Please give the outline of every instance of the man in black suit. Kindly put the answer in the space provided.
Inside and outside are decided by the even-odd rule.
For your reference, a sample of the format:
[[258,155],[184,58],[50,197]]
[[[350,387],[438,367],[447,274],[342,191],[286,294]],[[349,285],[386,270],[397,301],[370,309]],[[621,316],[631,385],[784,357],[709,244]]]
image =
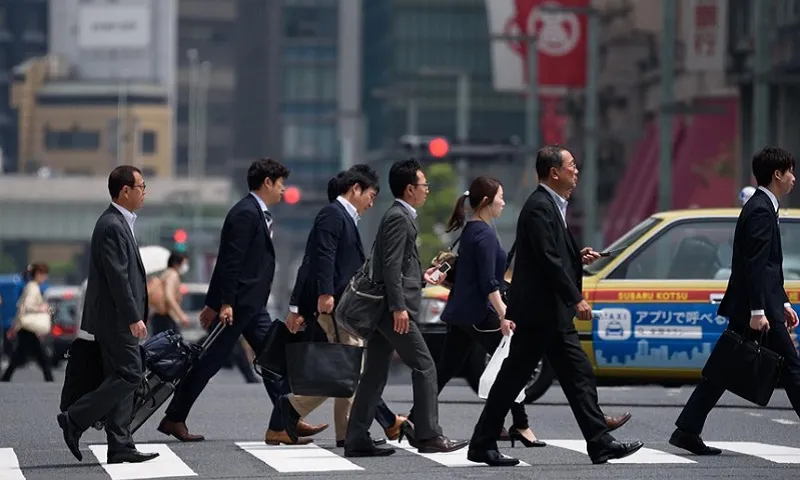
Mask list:
[[582,265],[591,263],[600,257],[592,248],[579,249],[567,226],[566,211],[569,197],[577,185],[578,171],[574,158],[563,146],[549,145],[538,151],[536,166],[540,185],[529,197],[520,212],[517,226],[515,267],[508,295],[507,318],[514,321],[515,328],[509,353],[495,380],[482,413],[475,427],[468,454],[469,460],[494,466],[514,466],[520,460],[501,455],[497,448],[496,437],[515,398],[525,385],[542,357],[546,355],[556,374],[587,443],[587,451],[593,463],[604,463],[610,459],[624,458],[643,447],[642,442],[620,443],[611,436],[609,425],[598,404],[596,382],[590,361],[581,346],[573,321],[575,314],[582,320],[592,320],[591,308],[582,295]]
[[135,213],[143,204],[146,185],[138,168],[124,164],[114,169],[109,176],[108,187],[112,203],[98,219],[91,237],[89,271],[83,309],[81,329],[94,337],[101,350],[105,378],[97,389],[83,396],[56,417],[66,443],[77,460],[82,460],[79,444],[81,434],[104,416],[108,447],[107,463],[142,462],[158,457],[158,453],[142,453],[135,448],[130,429],[135,391],[142,379],[143,371],[139,341],[147,336],[145,322],[148,317],[148,302],[145,271],[134,234]]
[[271,321],[266,309],[275,270],[275,252],[272,241],[273,219],[268,207],[280,202],[284,189],[284,181],[289,175],[288,169],[275,160],[264,158],[254,162],[247,171],[247,182],[250,192],[229,210],[222,227],[217,260],[209,285],[204,308],[200,315],[201,324],[206,328],[218,320],[227,325],[178,387],[158,428],[162,433],[173,436],[182,441],[203,441],[203,436],[189,434],[185,422],[191,408],[211,377],[215,375],[231,352],[241,335],[255,351],[260,351]]
[[390,168],[389,185],[395,201],[382,218],[375,242],[373,256],[374,281],[385,284],[387,307],[386,312],[377,322],[376,330],[367,343],[364,371],[356,393],[347,429],[344,454],[349,457],[383,456],[393,454],[395,449],[375,447],[368,432],[387,380],[392,352],[396,350],[401,359],[411,369],[414,394],[414,404],[417,414],[414,431],[407,422],[401,433],[416,437],[408,439],[422,453],[451,452],[467,446],[465,442],[451,440],[444,436],[438,422],[438,393],[435,364],[415,320],[419,313],[423,283],[437,284],[444,280],[444,275],[435,281],[430,277],[437,268],[430,268],[423,274],[416,243],[418,232],[416,222],[417,209],[424,204],[428,193],[428,183],[417,160],[398,161]]
[[[800,359],[789,333],[798,323],[798,317],[791,305],[784,289],[783,260],[778,214],[779,198],[792,190],[795,180],[795,160],[791,153],[781,148],[766,147],[755,155],[752,162],[752,171],[759,187],[744,205],[737,221],[734,236],[731,273],[726,291],[717,313],[729,319],[728,329],[746,335],[752,330],[767,330],[767,347],[784,357],[781,381],[796,413],[800,416]],[[703,379],[695,389],[676,422],[677,428],[668,441],[673,445],[699,455],[715,455],[721,453],[720,449],[706,445],[700,437],[706,418],[724,392],[723,388]]]

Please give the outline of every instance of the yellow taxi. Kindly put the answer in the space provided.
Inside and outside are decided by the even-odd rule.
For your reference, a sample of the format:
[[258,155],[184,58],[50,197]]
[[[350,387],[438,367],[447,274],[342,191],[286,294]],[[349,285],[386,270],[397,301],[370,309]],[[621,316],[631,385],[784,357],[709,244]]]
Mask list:
[[[730,273],[733,235],[740,209],[691,209],[653,214],[604,250],[612,254],[584,268],[583,293],[595,313],[592,321],[575,320],[581,343],[591,361],[599,384],[651,383],[669,385],[694,382],[700,378],[700,373],[717,340],[727,325],[727,319],[716,314],[718,305],[725,291]],[[800,312],[800,211],[786,209],[779,212],[784,260],[785,288],[794,308]],[[554,380],[552,370],[544,359],[528,384],[526,401],[532,402],[545,393]],[[465,365],[464,375],[475,389],[483,367],[478,354]],[[434,301],[446,301],[446,293],[439,287],[432,287],[425,292],[428,311]]]

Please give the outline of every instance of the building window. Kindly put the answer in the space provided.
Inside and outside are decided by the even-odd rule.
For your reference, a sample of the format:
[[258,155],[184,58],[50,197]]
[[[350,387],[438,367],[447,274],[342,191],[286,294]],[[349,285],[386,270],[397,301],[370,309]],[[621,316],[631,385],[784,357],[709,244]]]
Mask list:
[[289,65],[284,68],[284,100],[335,100],[337,96],[338,78],[337,79],[338,70],[335,65]]
[[286,6],[283,10],[283,21],[284,35],[289,38],[320,39],[336,39],[338,35],[338,8],[335,6]]
[[4,6],[0,6],[0,29],[4,29],[7,28],[7,13],[6,6],[2,5]]
[[149,130],[145,130],[141,135],[141,154],[152,154],[156,153],[157,147],[157,135],[155,131]]
[[45,146],[47,150],[74,150],[93,151],[98,149],[100,144],[100,135],[99,131],[87,130],[82,130],[75,128],[68,130],[51,130],[46,127],[44,133]]
[[40,32],[44,30],[42,18],[37,11],[33,10],[29,10],[26,14],[26,19],[25,26],[28,31]]
[[318,123],[289,119],[285,119],[283,130],[283,156],[290,158],[334,158],[338,155],[337,148],[337,132],[335,123]]

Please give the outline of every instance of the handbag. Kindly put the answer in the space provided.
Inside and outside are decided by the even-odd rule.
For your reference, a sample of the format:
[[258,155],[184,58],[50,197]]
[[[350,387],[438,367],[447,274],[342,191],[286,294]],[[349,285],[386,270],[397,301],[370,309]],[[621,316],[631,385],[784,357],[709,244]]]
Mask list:
[[142,346],[144,364],[149,370],[157,375],[162,381],[170,381],[182,378],[186,373],[193,362],[202,353],[202,348],[198,345],[184,341],[181,335],[172,330],[166,330],[151,337]]
[[335,309],[334,322],[356,337],[366,340],[370,337],[376,328],[378,323],[387,310],[386,295],[384,283],[373,281],[373,262],[374,242],[370,253],[361,268],[356,272],[343,292]]
[[449,289],[453,288],[456,273],[456,263],[458,259],[458,253],[453,251],[459,242],[462,235],[460,235],[447,250],[442,250],[434,257],[431,263],[431,267],[436,267],[446,262],[450,265],[450,268],[445,279],[441,284],[442,285]]
[[775,352],[763,346],[764,331],[758,341],[750,340],[731,330],[725,330],[720,337],[702,371],[702,376],[709,381],[751,402],[761,406],[767,405],[778,382],[783,363],[783,357]]
[[45,335],[49,333],[51,328],[51,318],[49,313],[45,312],[34,312],[20,315],[19,320],[19,325],[21,329],[31,332],[37,335]]
[[[480,378],[479,382],[478,397],[484,399],[488,398],[491,388],[502,365],[510,350],[510,344],[513,331],[508,336],[504,336],[486,366]],[[524,387],[517,396],[515,400],[516,403],[522,403],[527,395]]]
[[338,326],[334,316],[333,322],[335,343],[317,342],[298,342],[286,346],[287,375],[291,392],[296,395],[331,397],[338,398],[349,398],[354,395],[360,378],[364,347],[360,346],[341,344]]
[[260,351],[254,359],[253,366],[256,373],[262,377],[274,381],[280,381],[286,373],[286,348],[287,344],[292,343],[296,340],[297,336],[289,331],[284,322],[276,319],[270,325]]

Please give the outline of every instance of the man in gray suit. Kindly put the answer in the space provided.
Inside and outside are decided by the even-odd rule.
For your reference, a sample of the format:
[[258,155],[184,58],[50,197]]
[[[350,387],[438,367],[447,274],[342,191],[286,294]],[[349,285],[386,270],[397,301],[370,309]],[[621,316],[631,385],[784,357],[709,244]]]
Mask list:
[[143,373],[139,341],[147,336],[145,321],[148,315],[148,303],[145,272],[134,234],[135,212],[142,206],[146,185],[138,168],[122,164],[109,174],[108,187],[112,202],[97,221],[91,238],[89,271],[85,296],[81,329],[94,337],[101,349],[105,379],[95,391],[86,394],[57,416],[66,444],[77,459],[82,460],[79,442],[82,433],[94,423],[104,417],[108,448],[107,463],[142,462],[158,457],[158,453],[142,453],[136,449],[130,430],[135,389],[140,385]]
[[438,391],[435,365],[424,339],[415,321],[419,314],[423,281],[438,285],[444,278],[444,274],[435,281],[430,276],[437,270],[431,267],[423,275],[416,243],[417,238],[416,209],[424,205],[429,188],[418,160],[406,160],[394,163],[389,172],[389,187],[396,200],[381,219],[374,248],[374,281],[384,283],[388,307],[366,347],[366,359],[363,374],[355,396],[347,429],[344,455],[350,457],[386,456],[395,452],[393,448],[375,446],[369,436],[368,431],[387,380],[392,352],[396,350],[401,359],[412,371],[416,424],[415,428],[407,421],[401,426],[400,441],[405,436],[420,453],[433,453],[454,451],[466,446],[467,442],[451,440],[444,436],[438,422]]

